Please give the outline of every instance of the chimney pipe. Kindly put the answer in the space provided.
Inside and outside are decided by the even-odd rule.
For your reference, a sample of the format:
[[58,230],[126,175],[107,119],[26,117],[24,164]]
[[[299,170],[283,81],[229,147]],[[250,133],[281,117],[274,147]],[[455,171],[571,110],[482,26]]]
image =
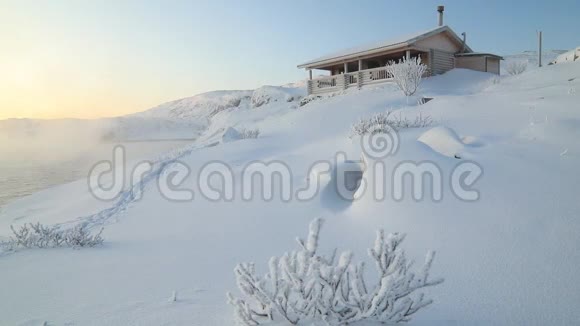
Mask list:
[[439,14],[438,17],[438,26],[443,26],[443,18],[444,6],[441,5],[437,7],[437,10]]
[[463,36],[462,44],[462,48],[461,53],[465,53],[466,45],[466,34],[464,31],[461,35]]

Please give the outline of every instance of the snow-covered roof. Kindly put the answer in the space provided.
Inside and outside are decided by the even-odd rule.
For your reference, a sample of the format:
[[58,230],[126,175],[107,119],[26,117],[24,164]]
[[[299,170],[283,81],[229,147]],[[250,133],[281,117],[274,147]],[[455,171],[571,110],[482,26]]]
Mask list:
[[461,53],[454,55],[457,57],[478,57],[485,56],[498,58],[502,60],[503,60],[503,57],[500,56],[495,54],[479,52],[472,52],[470,53]]
[[[298,68],[305,68],[311,65],[325,62],[326,61],[338,59],[349,59],[350,57],[354,57],[365,54],[370,51],[394,49],[397,48],[410,45],[418,41],[433,35],[443,32],[448,32],[451,37],[456,39],[459,43],[463,41],[446,25],[444,26],[439,26],[428,30],[407,35],[400,36],[379,42],[376,42],[360,46],[350,48],[320,57],[298,65]],[[466,45],[467,52],[471,52],[471,49]]]

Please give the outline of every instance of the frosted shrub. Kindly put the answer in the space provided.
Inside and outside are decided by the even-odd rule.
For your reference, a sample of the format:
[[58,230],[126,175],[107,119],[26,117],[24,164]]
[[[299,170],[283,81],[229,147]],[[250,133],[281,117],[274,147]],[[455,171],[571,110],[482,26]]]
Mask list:
[[239,131],[242,139],[253,139],[258,138],[260,134],[260,130],[257,128],[255,129],[242,129]]
[[422,76],[427,72],[428,67],[421,63],[421,58],[419,57],[408,59],[405,57],[398,62],[390,61],[386,68],[387,72],[391,75],[395,83],[398,87],[407,97],[415,94],[419,87],[422,80]]
[[401,113],[397,116],[393,116],[391,124],[395,129],[414,128],[423,128],[432,125],[433,121],[432,117],[429,115],[424,115],[420,112],[413,120],[409,120],[407,117],[403,117]]
[[101,236],[103,229],[100,229],[98,233],[92,235],[85,225],[78,225],[71,229],[64,231],[65,235],[65,243],[69,246],[74,248],[87,247],[93,247],[102,244],[103,240]]
[[102,244],[103,238],[101,237],[102,229],[97,234],[92,234],[85,225],[79,225],[73,228],[65,230],[61,230],[55,227],[51,227],[45,226],[39,223],[30,223],[23,225],[17,229],[11,226],[13,235],[7,242],[3,243],[3,247],[13,250],[20,248],[52,248],[65,246],[74,248],[87,247],[93,247]]
[[39,223],[35,224],[29,223],[31,224],[25,224],[18,229],[16,229],[11,225],[10,227],[13,233],[13,237],[7,242],[14,247],[27,247],[25,248],[34,247],[43,248],[47,247],[60,246],[64,241],[64,235],[54,228],[44,226]]
[[392,131],[407,128],[420,128],[430,126],[433,122],[432,116],[424,115],[421,113],[412,120],[402,116],[402,114],[396,115],[391,111],[388,111],[384,113],[378,113],[369,118],[364,119],[362,118],[351,126],[350,137],[361,136],[369,134],[384,133],[388,133]]
[[269,101],[276,101],[276,99],[273,99],[271,95],[262,88],[261,88],[254,91],[250,100],[252,107],[257,108],[269,103],[271,102]]
[[392,127],[390,124],[389,118],[391,114],[391,111],[387,111],[386,113],[380,113],[376,114],[369,118],[365,119],[359,119],[359,121],[352,125],[351,128],[350,137],[366,135],[366,134],[387,133],[394,129]]
[[321,96],[315,96],[311,95],[303,98],[299,101],[299,105],[300,107],[304,106],[309,103],[313,101],[314,101],[318,100],[322,98]]
[[301,97],[298,93],[297,95],[295,88],[282,86],[283,87],[271,86],[263,86],[253,91],[252,95],[250,100],[252,107],[257,108],[270,103],[281,102],[291,102],[299,100]]
[[507,71],[509,75],[517,75],[521,74],[526,71],[527,67],[527,62],[525,61],[515,61],[511,62],[507,65],[506,70]]
[[301,107],[306,105],[314,101],[317,101],[326,99],[331,98],[337,96],[343,95],[344,93],[345,92],[335,92],[329,93],[322,95],[311,95],[301,98],[299,102],[299,106]]
[[241,97],[235,94],[225,96],[220,99],[208,99],[202,105],[196,104],[196,106],[206,106],[210,111],[207,117],[213,117],[219,113],[226,110],[239,107],[243,99],[250,99],[247,96]]
[[337,250],[329,257],[322,256],[318,252],[320,230],[323,223],[323,219],[317,219],[311,222],[307,240],[297,239],[299,249],[285,254],[281,257],[271,257],[268,266],[269,272],[264,276],[257,275],[254,263],[242,263],[236,266],[234,270],[238,286],[242,296],[238,298],[228,293],[228,303],[233,306],[236,322],[242,325],[253,326],[279,319],[294,324],[323,321],[330,325],[344,325],[363,320],[385,323],[408,322],[416,312],[432,303],[419,290],[442,283],[443,279],[429,280],[429,273],[434,257],[433,251],[428,253],[423,267],[417,271],[411,271],[413,262],[407,260],[404,250],[399,247],[406,236],[396,233],[385,236],[382,230],[378,231],[374,245],[367,253],[374,262],[378,278],[377,284],[370,284],[365,278],[365,262],[354,262],[351,251],[346,251],[337,256]]

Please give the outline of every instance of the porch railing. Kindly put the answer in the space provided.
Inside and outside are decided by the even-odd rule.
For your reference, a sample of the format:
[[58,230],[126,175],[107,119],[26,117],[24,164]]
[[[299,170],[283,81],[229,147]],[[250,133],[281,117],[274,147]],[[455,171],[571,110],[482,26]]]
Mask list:
[[319,94],[345,90],[349,88],[361,88],[366,85],[370,85],[392,81],[392,76],[387,72],[386,67],[380,67],[378,68],[370,69],[336,75],[317,78],[312,80],[308,80],[308,94]]
[[358,72],[354,72],[356,73],[347,73],[345,74],[346,80],[347,85],[351,85],[359,83],[358,82]]
[[364,80],[367,84],[379,81],[380,82],[384,80],[390,80],[392,79],[392,75],[387,71],[386,67],[380,67],[378,68],[371,69],[365,70],[363,72],[363,76]]

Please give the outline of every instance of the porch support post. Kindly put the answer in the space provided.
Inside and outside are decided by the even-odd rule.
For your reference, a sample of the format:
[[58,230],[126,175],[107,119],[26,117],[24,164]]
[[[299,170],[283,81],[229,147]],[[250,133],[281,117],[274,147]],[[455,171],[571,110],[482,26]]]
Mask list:
[[346,61],[344,64],[344,73],[348,73],[348,64]]
[[410,52],[410,50],[406,50],[406,58],[408,61],[411,57]]
[[312,80],[312,71],[310,68],[309,73],[309,80]]
[[358,61],[358,65],[357,82],[357,86],[359,90],[362,88],[363,76],[362,69],[363,71],[362,63],[362,59],[359,59]]
[[429,55],[429,74],[430,76],[434,76],[435,75],[434,60],[434,53],[435,53],[434,49],[430,49],[429,52],[428,57]]

